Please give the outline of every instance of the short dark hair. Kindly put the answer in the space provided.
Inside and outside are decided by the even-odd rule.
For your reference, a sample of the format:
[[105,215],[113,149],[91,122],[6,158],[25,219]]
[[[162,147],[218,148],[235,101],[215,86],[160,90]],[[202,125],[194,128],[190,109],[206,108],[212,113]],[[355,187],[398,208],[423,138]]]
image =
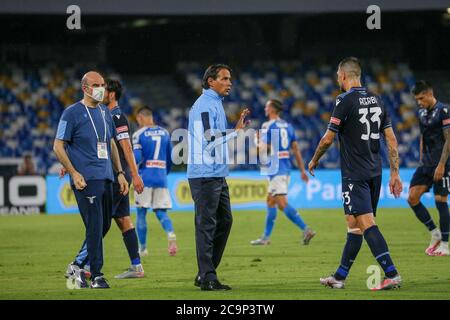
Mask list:
[[137,114],[142,114],[142,115],[147,117],[151,117],[153,116],[152,109],[148,106],[144,106],[138,109]]
[[208,79],[210,78],[217,79],[218,75],[218,73],[223,69],[227,69],[231,74],[232,70],[228,65],[222,64],[213,64],[208,67],[205,72],[203,76],[202,83],[202,87],[205,89],[209,89]]
[[115,98],[117,101],[121,98],[123,90],[122,86],[120,82],[120,81],[112,79],[107,79],[106,82],[106,90],[110,92],[114,92],[115,94]]
[[420,81],[417,81],[411,91],[413,95],[417,95],[423,92],[428,91],[433,89],[431,84],[427,81],[423,80],[418,80]]
[[277,113],[281,113],[283,110],[283,105],[281,101],[275,99],[271,99],[270,98],[269,103],[275,110],[276,108]]
[[338,68],[342,68],[347,74],[352,74],[356,77],[360,77],[361,75],[361,65],[359,59],[355,57],[347,57],[340,61]]

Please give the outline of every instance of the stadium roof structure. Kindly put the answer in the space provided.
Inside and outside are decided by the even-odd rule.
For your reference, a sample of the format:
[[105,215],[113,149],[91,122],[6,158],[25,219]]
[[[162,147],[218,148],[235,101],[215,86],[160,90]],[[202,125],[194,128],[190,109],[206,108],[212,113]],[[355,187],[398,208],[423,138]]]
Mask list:
[[230,0],[224,1],[220,0],[151,0],[147,1],[135,0],[111,0],[107,2],[103,1],[81,0],[1,0],[0,5],[0,14],[66,14],[67,7],[74,4],[79,6],[83,14],[108,15],[205,15],[216,14],[220,15],[231,14],[285,14],[351,12],[366,11],[367,7],[374,4],[378,5],[382,10],[391,11],[442,10],[446,10],[450,5],[448,0],[411,0],[407,1],[401,0],[332,0],[276,0]]

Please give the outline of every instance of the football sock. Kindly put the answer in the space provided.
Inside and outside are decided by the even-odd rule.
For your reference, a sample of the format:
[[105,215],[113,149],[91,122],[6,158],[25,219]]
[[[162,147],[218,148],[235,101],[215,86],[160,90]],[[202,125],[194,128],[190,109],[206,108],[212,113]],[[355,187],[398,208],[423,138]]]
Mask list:
[[264,233],[263,237],[266,239],[269,238],[272,232],[277,214],[277,209],[276,207],[270,208],[272,207],[268,207],[267,210],[266,221]]
[[137,221],[136,226],[137,234],[139,239],[139,243],[141,247],[142,248],[146,248],[147,228],[147,224],[146,219],[147,209],[145,208],[137,208]]
[[156,215],[161,224],[161,225],[166,233],[173,233],[174,231],[173,227],[172,222],[168,216],[167,214],[167,210],[165,209],[156,209],[155,212]]
[[137,265],[141,263],[138,248],[138,239],[136,233],[135,228],[133,228],[123,233],[123,240],[127,249],[132,266],[133,265]]
[[349,272],[351,267],[359,252],[362,245],[363,240],[363,236],[361,235],[351,233],[347,233],[347,240],[343,251],[340,265],[334,275],[335,279],[340,280],[345,280]]
[[288,204],[285,208],[284,211],[284,212],[289,219],[301,229],[304,230],[308,227],[307,226],[304,222],[301,217],[295,209]]
[[395,277],[398,273],[396,269],[390,256],[389,250],[386,242],[383,236],[375,224],[364,231],[364,237],[373,255],[380,265],[384,271],[386,276],[389,278]]
[[440,220],[440,226],[442,241],[447,242],[448,242],[449,238],[450,221],[450,217],[449,210],[447,202],[439,202],[435,202],[437,208],[439,212]]
[[436,228],[436,226],[433,221],[428,211],[424,205],[420,202],[415,206],[411,206],[415,214],[420,221],[427,227],[429,231],[431,231]]

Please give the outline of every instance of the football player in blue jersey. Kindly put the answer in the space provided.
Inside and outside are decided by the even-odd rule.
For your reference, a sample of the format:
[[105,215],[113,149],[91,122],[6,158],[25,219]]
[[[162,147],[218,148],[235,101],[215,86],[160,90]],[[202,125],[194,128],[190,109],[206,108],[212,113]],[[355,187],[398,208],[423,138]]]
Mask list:
[[[431,256],[449,256],[450,254],[448,243],[449,235],[450,221],[449,210],[447,201],[450,188],[450,111],[449,107],[438,101],[434,96],[432,86],[427,82],[422,80],[417,82],[412,92],[421,108],[419,111],[419,122],[421,134],[420,147],[420,156],[421,164],[415,172],[411,181],[408,198],[408,202],[417,217],[427,228],[431,234],[431,241],[425,253]],[[430,190],[431,186],[433,186],[436,208],[438,209],[440,220],[440,228],[437,228],[426,207],[421,203],[420,199],[422,195]]]
[[307,245],[316,233],[306,225],[302,218],[296,210],[288,204],[287,198],[291,167],[290,150],[292,150],[296,159],[297,164],[300,170],[301,179],[307,184],[308,178],[298,144],[296,140],[294,128],[288,123],[280,118],[283,107],[280,101],[272,99],[267,102],[265,106],[265,114],[269,120],[262,125],[261,135],[257,137],[257,145],[260,150],[258,154],[266,154],[270,151],[269,163],[262,165],[262,173],[268,176],[269,183],[268,188],[268,193],[266,201],[267,205],[267,213],[264,233],[261,238],[251,241],[251,245],[266,245],[270,244],[270,238],[277,214],[277,208],[283,211],[290,220],[303,231],[303,244]]
[[343,202],[348,228],[347,240],[343,251],[340,265],[334,274],[329,277],[319,279],[320,283],[325,286],[335,288],[343,288],[345,280],[360,249],[364,237],[373,255],[385,273],[386,278],[371,290],[383,290],[400,287],[402,280],[392,260],[387,244],[374,219],[380,194],[382,167],[381,169],[380,139],[383,134],[388,147],[391,174],[389,184],[391,194],[398,198],[402,190],[402,184],[399,174],[399,159],[397,147],[397,141],[387,111],[380,98],[367,91],[361,84],[361,66],[359,60],[353,57],[347,57],[340,62],[337,73],[339,86],[345,92],[338,96],[326,133],[322,138],[308,167],[309,172],[314,176],[314,170],[318,165],[320,159],[330,146],[338,133],[341,159],[342,189]]
[[135,200],[137,208],[137,229],[140,246],[139,250],[141,257],[149,254],[146,246],[147,228],[146,215],[147,209],[152,208],[166,233],[168,238],[168,251],[171,256],[176,255],[177,251],[176,237],[171,219],[170,219],[166,211],[172,207],[171,199],[167,183],[167,175],[170,171],[171,167],[171,149],[172,151],[170,136],[167,130],[155,124],[153,120],[152,110],[148,107],[143,107],[137,111],[136,119],[140,128],[133,135],[133,147],[134,153],[139,169],[139,173],[144,182],[144,190],[142,194],[135,194]]

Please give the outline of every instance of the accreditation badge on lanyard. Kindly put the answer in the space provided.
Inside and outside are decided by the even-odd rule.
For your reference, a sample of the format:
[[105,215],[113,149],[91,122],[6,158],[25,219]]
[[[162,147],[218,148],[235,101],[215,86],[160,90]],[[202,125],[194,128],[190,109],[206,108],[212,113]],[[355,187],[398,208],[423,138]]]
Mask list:
[[97,142],[97,154],[99,159],[108,159],[108,155],[107,146],[105,142]]
[[89,111],[87,107],[85,105],[86,110],[88,114],[93,127],[97,138],[97,157],[100,159],[108,159],[108,152],[106,140],[106,124],[104,110],[103,110],[99,107],[101,111],[102,116],[104,125],[104,137],[103,141],[104,142],[100,141],[96,128],[96,127]]

